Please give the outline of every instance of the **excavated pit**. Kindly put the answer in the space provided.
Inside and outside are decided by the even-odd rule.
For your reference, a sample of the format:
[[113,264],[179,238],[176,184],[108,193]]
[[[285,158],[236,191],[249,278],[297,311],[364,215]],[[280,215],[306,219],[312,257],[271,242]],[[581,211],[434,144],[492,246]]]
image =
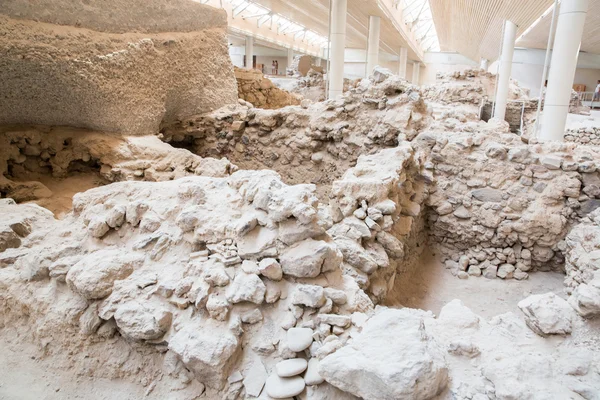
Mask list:
[[[10,122],[46,124],[0,127],[0,194],[0,257],[0,343],[8,348],[0,356],[0,397],[66,399],[84,396],[91,399],[134,398],[185,400],[294,398],[304,400],[402,399],[473,400],[576,398],[592,399],[599,390],[600,345],[598,324],[585,319],[600,314],[600,273],[596,273],[600,250],[600,149],[573,138],[571,143],[539,144],[526,133],[517,137],[503,120],[480,121],[479,108],[489,92],[494,76],[475,70],[441,76],[439,85],[419,88],[379,67],[369,79],[353,82],[337,100],[280,107],[267,96],[277,92],[278,101],[297,103],[299,98],[276,91],[260,75],[249,73],[246,100],[256,98],[266,110],[234,97],[234,74],[226,52],[224,14],[200,5],[179,4],[164,21],[154,2],[137,2],[133,19],[115,21],[125,27],[97,26],[87,4],[72,3],[66,9],[61,26],[79,13],[83,26],[103,33],[78,32],[86,43],[131,41],[124,53],[109,54],[153,66],[167,54],[190,66],[171,76],[164,67],[149,87],[93,51],[86,56],[112,76],[91,113],[73,115],[81,104],[71,101],[60,116],[51,114],[43,101],[38,115],[30,108],[11,106]],[[44,0],[23,16],[11,0],[0,8],[12,25],[26,24],[53,45],[54,22],[35,12],[53,3]],[[133,112],[119,102],[119,114],[102,113],[102,105],[120,79],[130,84],[119,101],[135,105]],[[172,24],[174,18],[196,17],[194,32],[179,32]],[[132,34],[149,14],[158,25],[147,29],[148,41]],[[207,45],[216,59],[188,57]],[[164,89],[175,79],[181,92],[164,99]],[[16,12],[22,18],[43,19],[44,26],[12,20]],[[303,369],[280,379],[291,364],[302,364]],[[112,1],[99,8],[100,16],[122,3]],[[510,96],[521,99],[527,94],[513,84]],[[196,92],[205,83],[214,86],[211,95]],[[314,72],[307,75],[319,88],[322,82]],[[134,111],[149,106],[151,116]],[[151,93],[146,103],[139,92]]]

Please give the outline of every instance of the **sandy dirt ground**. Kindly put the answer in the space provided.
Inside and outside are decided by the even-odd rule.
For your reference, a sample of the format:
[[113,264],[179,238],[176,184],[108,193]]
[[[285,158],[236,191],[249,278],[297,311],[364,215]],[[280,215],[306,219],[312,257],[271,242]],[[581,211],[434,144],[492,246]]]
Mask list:
[[392,306],[403,306],[428,310],[437,314],[446,303],[454,299],[459,299],[476,313],[486,318],[507,312],[521,313],[516,304],[529,295],[553,292],[564,298],[563,287],[564,274],[548,272],[531,273],[529,279],[521,281],[514,280],[488,279],[482,277],[471,277],[465,280],[459,279],[451,274],[431,251],[426,250],[421,258],[420,262],[411,274],[397,277],[392,298],[387,305]]
[[43,198],[32,201],[33,202],[52,211],[57,219],[61,219],[71,210],[73,196],[77,193],[86,191],[92,188],[111,183],[102,177],[99,173],[93,172],[78,172],[70,174],[67,178],[61,179],[57,179],[47,175],[32,176],[30,180],[35,180],[41,182],[53,192],[53,196],[47,198]]
[[16,344],[11,343],[2,338],[0,343],[0,400],[118,400],[138,400],[144,398],[144,388],[124,381],[103,379],[99,378],[77,377],[77,371],[61,371],[53,367],[51,359],[38,359],[39,352],[34,345]]

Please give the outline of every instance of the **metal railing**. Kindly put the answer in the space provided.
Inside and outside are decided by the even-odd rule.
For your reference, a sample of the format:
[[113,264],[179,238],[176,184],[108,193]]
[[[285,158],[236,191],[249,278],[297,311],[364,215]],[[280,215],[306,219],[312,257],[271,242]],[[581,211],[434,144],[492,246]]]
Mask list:
[[588,106],[593,109],[595,104],[600,107],[600,94],[596,94],[595,92],[578,92],[579,100],[582,105],[584,105]]

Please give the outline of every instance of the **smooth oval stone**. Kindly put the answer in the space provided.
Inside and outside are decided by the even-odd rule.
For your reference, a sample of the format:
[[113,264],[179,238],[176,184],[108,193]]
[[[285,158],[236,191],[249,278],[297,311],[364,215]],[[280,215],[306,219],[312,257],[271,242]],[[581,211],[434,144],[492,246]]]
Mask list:
[[304,359],[299,358],[295,358],[282,361],[276,364],[275,368],[278,376],[281,377],[290,377],[298,375],[305,371],[309,363]]
[[303,378],[297,376],[289,378],[281,378],[275,372],[266,380],[266,384],[265,386],[267,394],[274,399],[286,399],[301,394],[305,387],[305,383]]
[[289,349],[295,352],[299,352],[309,348],[313,341],[313,330],[309,328],[290,328],[287,332],[287,342]]
[[304,378],[306,385],[316,385],[320,384],[324,382],[324,378],[318,373],[319,361],[317,358],[311,358],[308,362],[307,369]]

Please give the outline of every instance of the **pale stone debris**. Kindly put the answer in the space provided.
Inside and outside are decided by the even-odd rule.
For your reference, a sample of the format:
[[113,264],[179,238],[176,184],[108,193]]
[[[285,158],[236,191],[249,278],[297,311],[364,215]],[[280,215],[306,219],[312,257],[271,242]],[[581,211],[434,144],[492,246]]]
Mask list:
[[[237,70],[239,99],[236,103],[235,78],[224,43],[224,14],[198,4],[178,10],[166,2],[155,0],[197,28],[183,33],[137,1],[136,13],[122,27],[94,25],[93,10],[65,1],[64,20],[51,22],[37,7],[16,18],[16,1],[0,4],[0,23],[7,32],[0,45],[38,34],[54,59],[57,24],[78,34],[85,45],[131,42],[125,53],[102,55],[112,60],[132,53],[132,62],[157,69],[146,98],[127,99],[147,86],[115,68],[114,80],[101,82],[95,100],[72,98],[57,115],[48,115],[43,95],[25,108],[17,97],[0,118],[0,193],[0,267],[0,336],[18,344],[37,343],[38,357],[52,360],[56,368],[143,386],[148,398],[181,400],[193,398],[339,400],[462,399],[467,400],[577,398],[593,399],[600,390],[598,348],[582,347],[600,309],[600,151],[593,139],[546,144],[510,132],[506,121],[479,121],[478,106],[492,89],[493,75],[476,70],[440,75],[438,85],[419,88],[378,66],[369,78],[347,84],[344,97],[314,102],[278,91],[258,72]],[[566,271],[566,293],[524,294],[519,314],[505,313],[486,320],[455,299],[444,306],[438,316],[423,310],[383,306],[396,294],[396,284],[420,268],[419,257],[426,247],[434,249],[455,278],[509,286],[544,271]],[[62,219],[39,205],[56,195],[36,177],[66,178],[85,165],[105,181],[75,195]],[[118,114],[102,111],[105,94],[125,81]],[[138,52],[172,46],[171,35],[182,44],[150,61],[137,58]],[[160,62],[169,57],[191,68],[192,77],[183,78]],[[321,89],[322,76],[313,68],[298,82]],[[166,104],[161,90],[176,81],[178,103]],[[10,76],[21,62],[10,56],[0,78]],[[88,103],[94,115],[78,113],[75,102]],[[513,83],[510,97],[526,99],[525,91]],[[142,9],[158,27],[144,31]],[[204,46],[213,56],[198,59],[196,46]],[[30,45],[20,44],[22,54],[31,54]],[[205,67],[218,74],[207,81]],[[110,0],[111,5],[122,11],[122,2]],[[96,46],[89,56],[99,64]],[[28,116],[34,106],[40,110],[35,118]],[[39,0],[41,5],[56,6],[51,0]],[[9,121],[37,125],[8,126]],[[70,19],[79,14],[81,27]]]

